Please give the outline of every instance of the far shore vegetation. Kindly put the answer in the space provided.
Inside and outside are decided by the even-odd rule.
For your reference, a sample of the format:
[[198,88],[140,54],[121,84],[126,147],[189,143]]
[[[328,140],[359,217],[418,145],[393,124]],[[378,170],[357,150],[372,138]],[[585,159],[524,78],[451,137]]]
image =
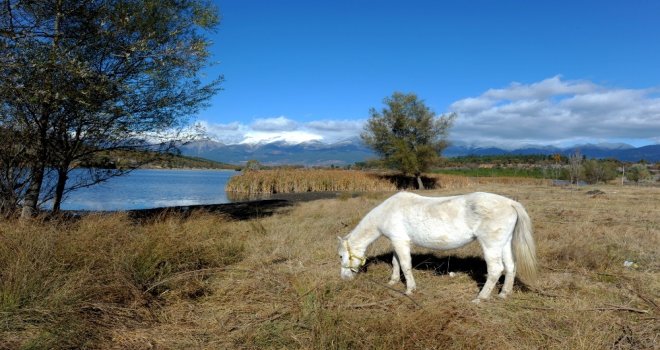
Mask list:
[[[499,183],[504,184],[524,183],[529,184],[551,184],[555,181],[566,184],[646,183],[657,184],[660,173],[660,164],[626,163],[611,159],[588,159],[581,157],[556,155],[513,155],[491,156],[471,156],[440,159],[429,171],[420,175],[423,187],[429,189],[457,188],[469,184]],[[247,194],[297,193],[331,191],[373,192],[397,189],[418,189],[417,177],[413,175],[406,175],[389,168],[381,160],[372,160],[342,167],[336,166],[317,168],[307,168],[300,166],[265,166],[252,159],[242,167],[243,172],[231,178],[226,185],[226,191]]]
[[78,163],[77,167],[112,169],[129,169],[133,168],[152,169],[216,169],[239,170],[239,166],[198,157],[186,156],[180,154],[142,151],[121,151],[110,151],[100,152],[88,161]]

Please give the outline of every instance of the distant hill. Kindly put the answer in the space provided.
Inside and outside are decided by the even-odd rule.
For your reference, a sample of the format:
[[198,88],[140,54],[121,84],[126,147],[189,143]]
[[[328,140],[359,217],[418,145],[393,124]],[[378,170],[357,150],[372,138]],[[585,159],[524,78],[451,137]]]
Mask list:
[[94,158],[82,163],[76,164],[81,167],[108,168],[106,169],[123,168],[132,168],[136,167],[158,169],[226,169],[235,170],[238,166],[200,157],[162,153],[157,153],[141,151],[121,150],[99,152]]
[[[198,157],[231,164],[243,164],[252,158],[266,165],[297,164],[312,166],[346,165],[376,157],[376,155],[357,138],[353,138],[333,143],[325,143],[316,141],[293,144],[280,141],[268,143],[250,144],[225,144],[211,140],[196,141],[181,147],[182,155]],[[625,144],[588,144],[564,148],[560,148],[549,146],[542,146],[528,147],[510,150],[493,147],[486,148],[456,145],[448,147],[442,155],[452,157],[471,155],[504,155],[508,154],[521,155],[544,154],[548,155],[557,153],[568,155],[578,151],[589,158],[613,158],[624,161],[635,162],[643,159],[649,162],[660,162],[660,145],[653,145],[636,148]]]
[[225,163],[198,157],[175,155],[167,156],[163,156],[163,157],[144,166],[150,168],[161,168],[184,169],[221,169],[234,170],[239,168],[235,165]]

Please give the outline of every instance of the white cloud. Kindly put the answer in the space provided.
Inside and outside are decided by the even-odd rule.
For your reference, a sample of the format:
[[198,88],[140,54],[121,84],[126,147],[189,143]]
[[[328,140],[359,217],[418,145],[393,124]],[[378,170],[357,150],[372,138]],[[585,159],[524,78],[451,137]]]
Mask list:
[[660,99],[652,89],[621,89],[602,86],[586,81],[566,81],[557,76],[535,83],[529,84],[513,83],[502,89],[490,89],[479,96],[462,99],[451,104],[450,111],[459,114],[455,125],[451,132],[452,139],[475,144],[507,145],[536,144],[571,145],[576,143],[615,140],[629,140],[639,144],[647,144],[656,142],[660,133]]
[[321,132],[347,132],[351,133],[359,129],[361,130],[364,124],[364,120],[322,120],[318,121],[312,121],[305,124],[305,127],[314,130]]
[[235,122],[227,124],[213,124],[205,121],[200,123],[208,136],[214,139],[227,144],[248,143],[258,143],[280,141],[291,143],[298,143],[310,141],[335,142],[340,140],[359,136],[364,124],[364,120],[321,120],[306,122],[298,122],[283,116],[271,118],[259,118],[248,124]]
[[271,132],[284,131],[292,131],[298,129],[298,123],[293,120],[287,118],[283,116],[272,118],[264,118],[256,119],[251,125],[251,129],[257,131]]
[[500,89],[490,89],[482,95],[487,98],[499,100],[539,99],[546,99],[553,96],[587,93],[598,90],[598,86],[590,82],[582,81],[562,81],[560,76],[556,76],[536,83],[529,84],[527,85],[515,82],[511,83],[508,88]]
[[250,129],[246,126],[238,122],[234,122],[227,124],[223,124],[211,123],[207,121],[200,121],[198,123],[201,129],[205,131],[206,135],[227,144],[235,144],[244,140],[244,134]]

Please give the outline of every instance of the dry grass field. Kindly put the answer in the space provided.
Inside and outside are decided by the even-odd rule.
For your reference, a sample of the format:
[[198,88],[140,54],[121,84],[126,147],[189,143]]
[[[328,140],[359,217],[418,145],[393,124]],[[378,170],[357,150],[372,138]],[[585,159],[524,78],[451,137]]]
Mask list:
[[[466,187],[425,191],[427,195],[439,196],[479,191],[497,192],[522,202],[534,222],[540,268],[538,284],[530,289],[518,284],[510,299],[471,304],[484,280],[485,266],[477,244],[447,252],[414,251],[415,276],[419,290],[410,297],[403,295],[404,285],[386,286],[390,271],[390,247],[385,239],[378,240],[367,252],[369,259],[365,269],[354,281],[341,281],[335,236],[346,234],[366,213],[392,193],[377,193],[300,203],[279,209],[275,215],[237,221],[210,214],[198,214],[185,219],[167,216],[151,222],[134,223],[126,215],[90,216],[76,222],[38,223],[0,222],[0,348],[233,349],[660,349],[660,309],[660,188],[607,186],[573,188],[528,184],[468,183]],[[634,261],[634,266],[624,267],[625,260]]]

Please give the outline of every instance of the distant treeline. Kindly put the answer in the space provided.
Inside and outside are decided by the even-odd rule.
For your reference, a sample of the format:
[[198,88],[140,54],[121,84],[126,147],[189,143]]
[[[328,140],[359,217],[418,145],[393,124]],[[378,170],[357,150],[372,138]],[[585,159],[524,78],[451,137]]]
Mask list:
[[471,155],[447,158],[442,159],[440,166],[450,166],[470,164],[536,164],[550,162],[557,162],[566,163],[569,159],[562,155],[557,154],[555,155]]
[[495,167],[493,168],[468,168],[446,169],[437,169],[433,170],[433,173],[453,175],[457,175],[475,177],[514,177],[545,178],[551,177],[544,173],[541,168],[509,168]]
[[164,153],[141,151],[137,151],[116,150],[114,151],[106,151],[97,153],[93,158],[83,161],[77,164],[78,167],[89,168],[114,169],[123,169],[134,168],[138,166],[141,168],[158,168],[181,169],[225,169],[238,170],[237,166],[225,163],[219,162],[197,157],[186,156],[170,153]]
[[[608,182],[622,176],[625,168],[625,177],[630,181],[636,182],[652,178],[652,173],[657,170],[658,165],[652,166],[644,163],[634,164],[613,159],[588,159],[583,155],[564,156],[560,154],[544,155],[472,155],[448,158],[443,158],[432,168],[431,173],[472,177],[506,177],[566,180],[571,182],[580,181],[591,183]],[[355,163],[351,168],[360,169],[381,169],[386,166],[380,160],[367,160],[369,161]]]

